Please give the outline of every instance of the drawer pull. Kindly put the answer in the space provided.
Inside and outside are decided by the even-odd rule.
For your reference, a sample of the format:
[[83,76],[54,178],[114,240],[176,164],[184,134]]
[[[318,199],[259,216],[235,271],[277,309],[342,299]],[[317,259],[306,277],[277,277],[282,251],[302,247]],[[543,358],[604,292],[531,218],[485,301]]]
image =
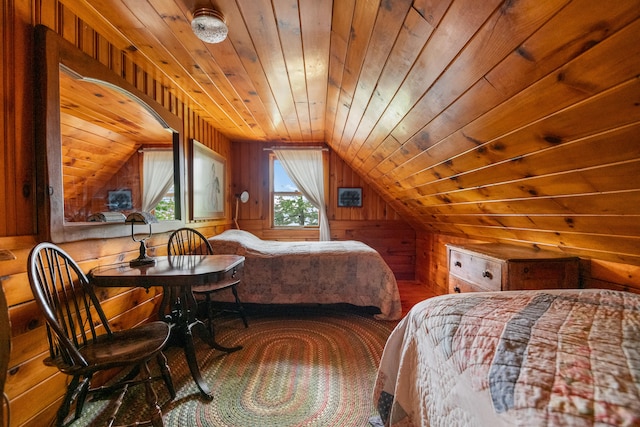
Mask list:
[[456,261],[454,265],[457,267],[462,267],[462,265],[460,261]]
[[482,277],[484,277],[490,279],[490,280],[493,279],[493,276],[491,272],[487,270],[482,273]]
[[454,289],[453,289],[455,293],[461,293],[461,291],[460,287],[456,286],[455,285]]

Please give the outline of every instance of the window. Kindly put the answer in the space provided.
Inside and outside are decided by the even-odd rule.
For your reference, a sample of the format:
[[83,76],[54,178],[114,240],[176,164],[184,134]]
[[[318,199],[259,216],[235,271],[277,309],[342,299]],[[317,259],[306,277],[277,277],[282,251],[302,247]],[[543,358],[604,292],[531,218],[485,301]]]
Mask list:
[[272,207],[273,226],[280,227],[319,227],[319,211],[302,194],[285,171],[277,158],[273,155],[270,156]]
[[174,189],[173,184],[169,190],[155,207],[153,211],[154,214],[158,220],[173,220],[176,218],[175,213],[175,200]]
[[171,220],[175,219],[175,197],[173,187],[174,178],[173,163],[173,153],[169,150],[151,150],[144,151],[143,157],[143,178],[142,209],[144,211],[153,212],[158,220]]

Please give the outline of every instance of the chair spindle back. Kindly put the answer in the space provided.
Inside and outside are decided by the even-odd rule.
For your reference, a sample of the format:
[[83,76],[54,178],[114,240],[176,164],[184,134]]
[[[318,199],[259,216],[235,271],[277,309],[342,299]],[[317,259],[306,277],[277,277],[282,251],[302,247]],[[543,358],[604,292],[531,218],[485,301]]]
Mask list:
[[83,272],[75,262],[65,251],[54,245],[46,242],[38,245],[31,253],[29,259],[29,280],[36,301],[45,316],[51,360],[62,359],[70,371],[75,366],[86,366],[87,362],[77,349],[99,336],[98,328],[104,329],[107,334],[111,334],[107,319],[92,288]]
[[187,228],[182,228],[177,230],[172,234],[168,243],[168,255],[209,255],[213,254],[213,249],[210,243],[205,236],[195,229]]

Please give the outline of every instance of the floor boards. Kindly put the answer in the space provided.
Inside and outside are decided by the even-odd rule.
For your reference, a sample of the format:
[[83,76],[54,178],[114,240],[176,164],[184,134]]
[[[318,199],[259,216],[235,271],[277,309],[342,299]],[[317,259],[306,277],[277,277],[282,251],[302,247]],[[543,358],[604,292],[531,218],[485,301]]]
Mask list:
[[397,281],[401,300],[403,316],[417,303],[425,299],[433,297],[438,295],[425,285],[414,281]]

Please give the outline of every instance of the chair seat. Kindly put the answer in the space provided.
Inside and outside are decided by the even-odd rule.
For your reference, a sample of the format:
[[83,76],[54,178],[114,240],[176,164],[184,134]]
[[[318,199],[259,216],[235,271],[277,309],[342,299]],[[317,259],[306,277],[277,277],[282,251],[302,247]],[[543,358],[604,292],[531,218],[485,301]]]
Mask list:
[[53,362],[65,373],[73,374],[85,370],[108,369],[116,367],[129,366],[149,358],[149,355],[161,350],[169,339],[170,325],[164,322],[156,321],[126,330],[114,332],[111,336],[104,334],[88,344],[78,349],[88,363],[88,367],[69,367],[62,359],[57,359]]
[[209,283],[202,285],[192,287],[192,292],[195,294],[204,294],[219,290],[237,285],[240,283],[240,280],[236,278],[228,278],[219,282]]

